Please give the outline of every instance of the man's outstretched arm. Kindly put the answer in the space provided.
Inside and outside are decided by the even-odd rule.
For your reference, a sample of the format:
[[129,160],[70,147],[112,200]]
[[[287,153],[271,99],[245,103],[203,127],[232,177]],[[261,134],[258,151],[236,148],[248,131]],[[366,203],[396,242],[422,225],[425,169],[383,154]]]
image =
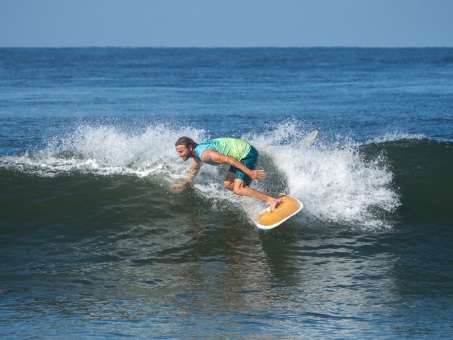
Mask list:
[[198,173],[202,163],[199,161],[194,159],[192,162],[191,166],[188,171],[188,175],[186,179],[182,182],[178,184],[173,185],[171,189],[173,193],[177,193],[178,194],[180,193],[194,180]]

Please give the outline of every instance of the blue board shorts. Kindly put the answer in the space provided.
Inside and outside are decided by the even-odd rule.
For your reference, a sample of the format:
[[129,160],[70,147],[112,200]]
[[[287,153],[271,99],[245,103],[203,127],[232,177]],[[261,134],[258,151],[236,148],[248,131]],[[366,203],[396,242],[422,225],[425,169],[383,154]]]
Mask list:
[[[259,155],[258,151],[252,146],[248,154],[243,158],[239,161],[242,163],[248,168],[251,170],[254,170],[256,166]],[[228,171],[234,173],[236,179],[240,179],[244,181],[247,186],[250,186],[252,179],[247,175],[245,173],[231,165]]]

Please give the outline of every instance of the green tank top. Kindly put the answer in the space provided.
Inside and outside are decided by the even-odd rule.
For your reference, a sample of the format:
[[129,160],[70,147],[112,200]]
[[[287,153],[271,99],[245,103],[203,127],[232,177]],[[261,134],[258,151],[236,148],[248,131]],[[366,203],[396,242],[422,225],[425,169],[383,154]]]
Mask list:
[[222,154],[233,157],[239,161],[243,158],[247,156],[251,149],[251,145],[243,140],[232,138],[219,138],[215,139],[208,140],[198,144],[195,148],[195,151],[199,160],[202,154],[206,150],[214,150]]

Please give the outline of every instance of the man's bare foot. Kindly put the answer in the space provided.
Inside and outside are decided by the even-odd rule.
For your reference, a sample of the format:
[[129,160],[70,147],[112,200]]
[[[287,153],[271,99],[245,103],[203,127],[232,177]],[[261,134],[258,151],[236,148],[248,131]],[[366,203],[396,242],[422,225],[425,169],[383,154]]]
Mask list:
[[282,200],[280,199],[274,198],[270,203],[269,201],[270,211],[270,212],[274,211],[282,202]]

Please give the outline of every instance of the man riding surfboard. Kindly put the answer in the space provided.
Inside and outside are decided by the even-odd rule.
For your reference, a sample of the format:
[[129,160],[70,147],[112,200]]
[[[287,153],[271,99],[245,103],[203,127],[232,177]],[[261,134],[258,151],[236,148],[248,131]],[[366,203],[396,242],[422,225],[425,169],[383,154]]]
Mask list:
[[175,142],[175,147],[178,155],[185,161],[192,157],[193,160],[186,179],[182,183],[176,184],[172,187],[172,192],[179,193],[183,191],[195,178],[202,164],[205,163],[212,165],[229,164],[230,167],[224,181],[224,187],[238,195],[251,197],[259,199],[268,203],[271,212],[282,202],[281,199],[270,196],[250,187],[252,179],[256,181],[261,178],[265,178],[266,174],[263,170],[254,170],[258,159],[258,151],[251,145],[243,140],[232,138],[220,138],[208,140],[198,144],[188,137],[181,137]]

